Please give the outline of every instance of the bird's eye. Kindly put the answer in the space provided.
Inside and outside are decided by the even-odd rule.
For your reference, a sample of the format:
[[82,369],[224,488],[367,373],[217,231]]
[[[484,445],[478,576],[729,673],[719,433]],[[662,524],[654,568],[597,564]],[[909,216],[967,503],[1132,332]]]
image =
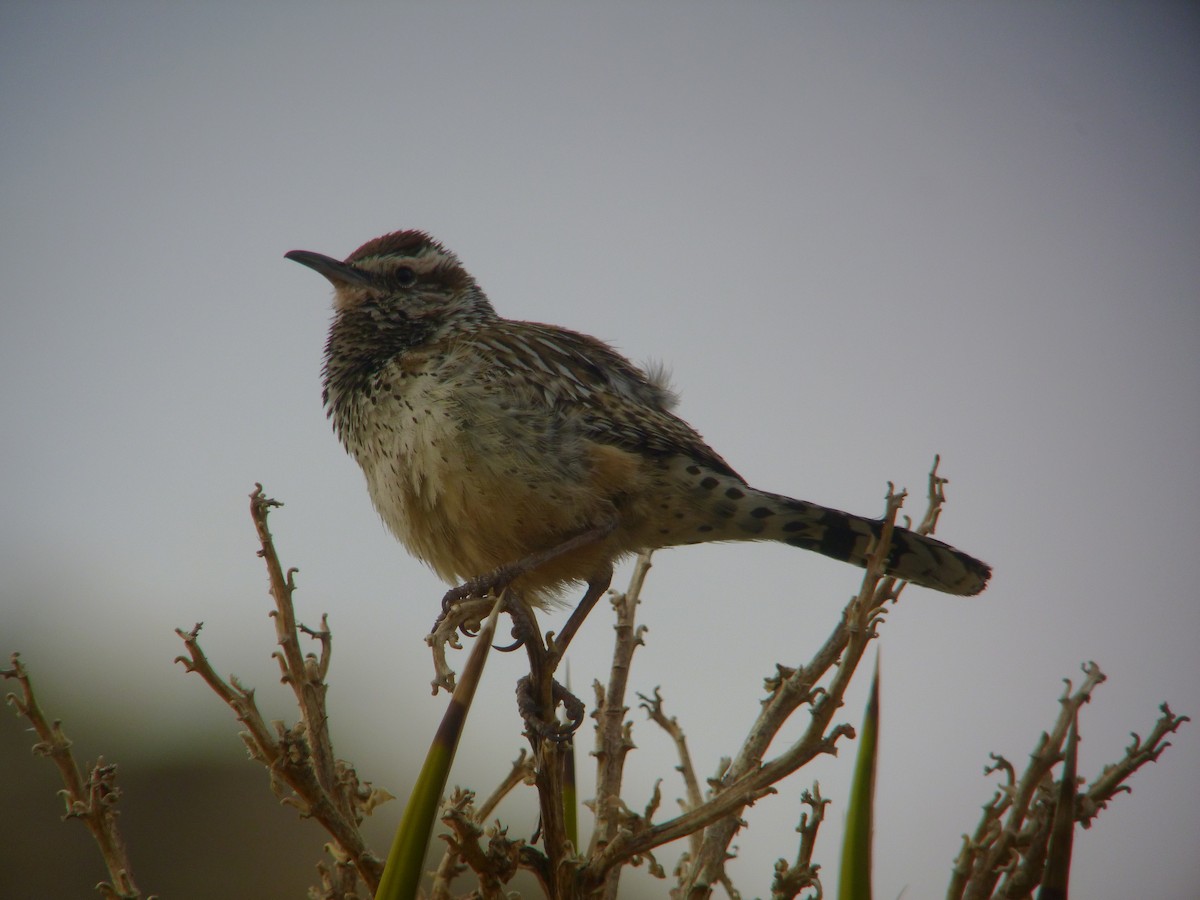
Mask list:
[[417,279],[416,274],[412,268],[405,266],[394,269],[393,278],[398,285],[403,286],[408,286],[414,284]]

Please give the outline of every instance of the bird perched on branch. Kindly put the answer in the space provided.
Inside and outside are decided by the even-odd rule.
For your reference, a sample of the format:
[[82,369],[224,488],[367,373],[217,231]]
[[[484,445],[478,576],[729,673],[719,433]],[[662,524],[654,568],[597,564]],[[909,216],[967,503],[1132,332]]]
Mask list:
[[[648,373],[596,338],[558,327],[503,318],[455,255],[421,231],[386,234],[361,246],[343,261],[305,250],[285,255],[325,276],[334,286],[334,316],[325,350],[324,403],[339,438],[364,471],[371,498],[385,523],[408,549],[452,585],[447,602],[510,587],[535,606],[552,603],[572,584],[586,582],[592,603],[609,586],[614,562],[636,551],[713,541],[773,540],[865,567],[882,522],[753,488],[686,423],[672,412],[675,399],[660,375]],[[985,589],[990,566],[940,541],[896,527],[886,562],[887,574],[950,594],[973,595]]]

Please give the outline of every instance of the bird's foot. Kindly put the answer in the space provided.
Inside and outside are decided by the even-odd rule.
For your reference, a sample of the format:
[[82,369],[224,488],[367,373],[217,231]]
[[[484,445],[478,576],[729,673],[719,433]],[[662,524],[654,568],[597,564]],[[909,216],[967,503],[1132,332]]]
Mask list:
[[[529,734],[536,739],[543,739],[562,744],[569,741],[582,724],[586,715],[584,703],[555,680],[551,679],[551,709],[545,710],[535,697],[531,679],[527,675],[518,681],[517,690],[518,708]],[[560,703],[563,708],[567,721],[559,720],[555,714]]]
[[443,615],[456,604],[468,599],[485,597],[491,594],[500,595],[521,571],[518,566],[504,566],[485,574],[471,578],[446,592],[442,601]]

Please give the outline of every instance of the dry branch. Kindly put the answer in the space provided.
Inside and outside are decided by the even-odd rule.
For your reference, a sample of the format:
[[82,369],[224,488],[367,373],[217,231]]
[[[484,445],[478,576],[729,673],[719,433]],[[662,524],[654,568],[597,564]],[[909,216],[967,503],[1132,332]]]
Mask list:
[[[324,896],[344,897],[352,890],[355,871],[373,894],[382,873],[384,863],[368,849],[359,827],[364,817],[392,795],[360,780],[353,765],[336,757],[329,732],[325,680],[329,667],[333,640],[324,615],[320,630],[297,625],[293,602],[295,569],[283,570],[266,521],[271,509],[282,505],[264,495],[260,484],[250,496],[250,509],[268,574],[278,649],[273,655],[281,669],[281,681],[293,690],[301,716],[295,725],[287,727],[280,721],[269,727],[257,707],[253,689],[242,686],[235,677],[226,682],[216,672],[199,645],[199,624],[189,631],[177,630],[188,654],[175,659],[190,672],[196,672],[233,711],[246,730],[241,735],[252,757],[267,767],[273,788],[284,802],[320,823],[333,839],[333,870],[326,865],[322,871]],[[319,642],[320,656],[301,651],[300,631]]]
[[7,693],[6,699],[19,715],[29,722],[39,739],[32,749],[35,754],[49,758],[58,769],[64,785],[60,793],[66,804],[64,819],[77,819],[85,825],[99,848],[111,880],[95,886],[106,900],[141,900],[142,894],[135,884],[124,841],[118,827],[117,804],[122,794],[116,783],[117,765],[105,763],[102,757],[89,769],[86,778],[72,755],[72,744],[57,719],[52,723],[46,718],[36,698],[30,677],[18,654],[11,655],[11,668],[0,670],[2,677],[17,680],[21,694]]

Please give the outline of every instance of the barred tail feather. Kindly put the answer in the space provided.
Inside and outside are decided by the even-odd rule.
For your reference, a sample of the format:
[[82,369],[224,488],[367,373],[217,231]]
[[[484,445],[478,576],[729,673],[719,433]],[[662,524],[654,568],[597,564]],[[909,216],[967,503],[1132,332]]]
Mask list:
[[[776,510],[779,514],[760,538],[772,539],[863,567],[867,566],[869,549],[882,533],[882,522],[810,503],[770,494],[777,502]],[[886,566],[886,574],[946,593],[958,595],[976,595],[984,589],[992,572],[989,565],[939,540],[895,526]]]

